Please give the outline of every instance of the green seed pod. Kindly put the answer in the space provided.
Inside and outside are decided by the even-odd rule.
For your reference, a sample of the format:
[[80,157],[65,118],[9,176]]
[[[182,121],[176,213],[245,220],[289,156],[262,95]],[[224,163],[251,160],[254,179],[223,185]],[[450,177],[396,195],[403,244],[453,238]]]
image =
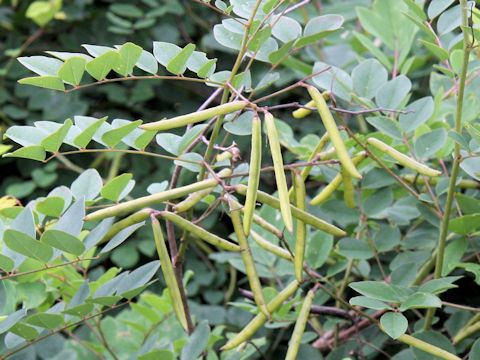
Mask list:
[[170,258],[166,247],[165,242],[160,224],[156,218],[152,217],[152,228],[155,242],[161,265],[163,275],[171,296],[172,304],[177,317],[183,328],[187,331],[187,322],[185,312],[181,295]]
[[148,209],[143,209],[117,222],[111,226],[109,230],[98,244],[102,244],[110,240],[121,231],[126,228],[130,226],[141,222],[145,220],[151,215],[152,209],[146,208]]
[[[342,172],[337,175],[334,178],[329,184],[322,189],[320,193],[315,196],[310,202],[311,205],[319,205],[328,199],[339,186],[343,181]],[[357,165],[361,163],[366,157],[366,152],[362,151],[355,156],[352,160],[353,164]]]
[[[223,351],[232,349],[236,347],[249,340],[268,319],[266,315],[260,312],[233,338],[224,345],[221,349]],[[271,313],[278,309],[287,299],[295,293],[298,287],[299,283],[295,280],[294,280],[274,298],[267,304],[267,310]]]
[[216,116],[228,114],[242,109],[246,107],[247,103],[246,101],[235,101],[207,109],[184,115],[179,116],[169,119],[161,120],[159,121],[141,125],[140,128],[146,130],[164,131],[204,121],[213,117]]
[[[305,117],[311,114],[312,112],[312,110],[303,108],[300,108],[292,112],[293,117],[297,119],[300,119]],[[315,107],[315,102],[312,100],[305,104],[305,107]]]
[[302,305],[301,309],[295,324],[294,330],[290,339],[288,348],[285,360],[296,360],[298,352],[308,319],[314,296],[314,291],[310,290],[307,294]]
[[362,177],[353,164],[343,141],[340,135],[338,128],[325,100],[319,91],[314,86],[308,86],[308,91],[310,95],[315,102],[318,111],[324,125],[335,148],[340,161],[345,170],[354,178],[361,179]]
[[234,202],[229,202],[230,210],[230,215],[235,233],[241,250],[241,256],[245,267],[248,280],[256,303],[262,313],[263,313],[268,317],[271,316],[267,310],[260,281],[257,273],[256,268],[246,236],[244,232],[240,214],[240,208],[236,206]]
[[[292,112],[293,117],[298,119],[303,118],[311,114],[313,110],[302,108],[300,108]],[[316,107],[315,102],[312,100],[305,104],[305,107],[307,107],[311,108]],[[330,92],[328,91],[321,93],[325,100],[328,100],[330,97]]]
[[[329,140],[328,133],[325,133],[320,139],[317,145],[310,155],[307,161],[311,162],[317,158],[320,158],[325,161],[324,157],[330,156],[336,153],[332,148],[329,154],[320,154],[321,151],[325,146]],[[309,165],[305,166],[301,172],[302,180],[306,180],[309,175],[311,170],[313,166]],[[289,197],[293,202],[294,196],[294,189],[292,186],[289,191]]]
[[214,188],[209,188],[195,192],[191,194],[184,200],[178,203],[174,206],[173,207],[173,211],[177,213],[182,213],[187,211],[193,207],[212,192]]
[[260,119],[256,116],[254,116],[252,123],[251,152],[249,171],[247,195],[246,196],[245,205],[243,209],[244,215],[244,220],[243,225],[245,234],[248,236],[250,232],[251,226],[256,205],[257,192],[260,179],[260,175],[262,152],[262,143],[261,124]]
[[344,201],[347,207],[352,208],[356,207],[355,206],[355,193],[353,184],[353,180],[349,173],[342,169],[342,179],[344,187]]
[[[314,227],[315,228],[339,237],[346,236],[346,232],[339,228],[312,215],[307,212],[301,210],[296,207],[291,205],[292,215],[297,218],[301,220],[305,223]],[[272,207],[276,209],[280,209],[280,204],[279,200],[275,197],[261,191],[258,191],[257,198],[258,201]],[[240,185],[235,186],[235,191],[240,194],[245,196],[247,188],[245,185],[240,184]]]
[[[283,238],[283,232],[273,225],[269,223],[257,214],[254,214],[252,218],[253,223],[254,223],[261,227],[265,230],[273,234],[279,238]],[[232,198],[228,200],[233,203],[236,207],[241,208],[241,211],[244,212],[244,207],[239,203]]]
[[213,179],[206,179],[193,184],[168,190],[155,194],[131,200],[99,210],[87,215],[84,219],[86,221],[92,221],[101,220],[108,217],[117,216],[133,212],[140,209],[171,200],[179,198],[194,192],[209,188],[214,188],[217,184],[217,180]]
[[173,223],[186,231],[195,235],[199,238],[208,243],[219,248],[227,251],[238,252],[240,251],[240,247],[237,245],[221,238],[216,235],[211,233],[187,220],[176,214],[165,211],[160,212],[160,216]]
[[216,156],[216,161],[219,162],[232,159],[233,155],[230,151],[225,151],[217,155]]
[[[301,282],[303,274],[303,268],[305,248],[306,236],[306,227],[305,223],[301,220],[297,218],[296,225],[296,237],[294,257],[294,266],[295,274],[297,281]],[[297,208],[305,212],[306,207],[305,205],[306,193],[304,181],[300,173],[296,172],[293,176],[294,181],[295,197],[295,203]]]
[[272,243],[264,238],[263,237],[253,230],[251,230],[250,234],[252,238],[260,247],[269,252],[284,259],[289,261],[293,261],[293,259],[290,253],[286,250]]
[[[460,180],[462,181],[457,181],[457,187],[463,189],[479,189],[480,187],[480,182],[473,180]],[[416,184],[423,185],[425,184],[425,179],[422,177],[417,176],[412,174],[408,174],[401,177],[408,182],[412,184]],[[435,185],[438,184],[439,178],[435,177],[430,179],[428,181],[431,185]]]
[[273,160],[274,170],[277,187],[280,203],[280,209],[287,231],[292,232],[293,230],[293,224],[287,185],[280,145],[279,137],[272,114],[267,112],[265,116],[266,129],[269,142],[272,159]]
[[423,175],[434,177],[441,175],[441,172],[433,169],[413,159],[398,151],[392,147],[377,139],[372,137],[367,139],[368,143],[377,149],[387,154],[394,159],[400,164],[417,172]]

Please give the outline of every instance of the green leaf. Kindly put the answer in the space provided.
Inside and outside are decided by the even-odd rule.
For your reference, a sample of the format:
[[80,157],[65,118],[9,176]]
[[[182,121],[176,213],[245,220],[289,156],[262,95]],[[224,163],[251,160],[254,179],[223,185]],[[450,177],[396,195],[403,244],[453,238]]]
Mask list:
[[13,157],[24,158],[34,160],[41,161],[45,160],[46,156],[46,154],[45,149],[41,146],[37,146],[33,145],[35,146],[29,146],[21,148],[11,153],[4,154],[3,157]]
[[76,86],[79,85],[82,79],[87,61],[81,57],[71,57],[65,61],[65,62],[58,71],[58,75],[63,82]]
[[405,333],[408,327],[408,322],[406,318],[400,313],[390,312],[386,312],[388,313],[383,314],[380,320],[381,327],[391,338],[396,339]]
[[71,119],[67,119],[63,125],[56,131],[43,139],[41,143],[45,150],[54,153],[58,151],[66,136],[73,123]]
[[407,96],[411,89],[412,85],[410,79],[403,75],[401,75],[384,84],[383,86],[378,89],[375,99],[378,106],[385,109],[396,109],[400,106]]
[[47,77],[49,76],[56,77],[59,70],[63,64],[63,62],[57,59],[49,57],[43,56],[31,56],[29,57],[21,57],[17,59],[21,64],[30,70],[34,72],[42,77],[46,76]]
[[424,97],[409,104],[406,109],[405,108],[406,113],[399,116],[399,123],[400,127],[405,133],[409,133],[413,131],[428,120],[429,120],[432,115],[434,111],[434,102],[432,97]]
[[418,288],[418,292],[421,292],[435,294],[439,294],[453,288],[459,287],[452,283],[456,281],[462,277],[456,276],[451,276],[449,277],[442,278],[431,280],[423,284]]
[[272,35],[281,41],[285,43],[298,39],[302,33],[302,28],[299,22],[292,18],[287,16],[279,16],[275,21],[273,25],[272,31]]
[[1,269],[6,272],[9,272],[13,270],[15,266],[15,265],[14,261],[7,256],[0,254],[0,269]]
[[467,271],[473,273],[475,277],[475,282],[480,285],[480,264],[470,263],[457,263],[456,266],[457,267],[465,269],[465,271]]
[[336,96],[341,98],[347,101],[350,101],[352,88],[352,80],[349,74],[343,70],[337,67],[321,62],[316,62],[314,67],[312,73],[320,73],[312,78],[312,79],[315,84],[322,89],[330,91]]
[[388,71],[376,59],[369,59],[363,61],[353,69],[352,73],[353,89],[357,95],[368,99],[372,99],[376,95],[377,89],[384,85],[388,79]]
[[102,179],[96,169],[88,169],[81,174],[71,185],[71,190],[74,196],[79,200],[83,195],[85,198],[85,200],[93,200],[100,192],[103,185]]
[[195,44],[187,44],[177,55],[170,59],[166,66],[167,70],[175,75],[179,75],[184,73],[187,67],[187,62],[190,57],[193,53],[195,49]]
[[[102,126],[102,124],[106,121],[107,117],[102,118],[98,119],[91,118],[92,120],[88,126],[84,127],[82,132],[74,138],[73,142],[80,148],[86,148],[98,129]],[[75,116],[75,120],[77,127],[80,118]]]
[[438,60],[443,61],[447,60],[449,56],[448,51],[433,43],[422,39],[418,40],[427,48],[427,50],[437,57]]
[[476,198],[460,193],[456,193],[455,196],[457,202],[458,202],[461,209],[464,214],[469,214],[480,213],[480,203]]
[[372,54],[377,58],[379,62],[389,70],[393,67],[390,60],[389,59],[382,50],[378,48],[376,44],[366,36],[360,33],[355,33],[354,35],[357,40]]
[[130,42],[127,42],[121,46],[118,50],[120,57],[117,65],[113,68],[115,72],[123,76],[131,75],[136,64],[140,58],[142,54],[143,49],[139,46]]
[[451,5],[455,0],[432,0],[429,5],[428,8],[427,12],[429,19],[433,19],[439,15]]
[[476,359],[480,358],[480,339],[477,339],[472,346],[469,355],[469,359]]
[[59,217],[64,209],[65,203],[64,199],[62,197],[54,196],[50,196],[46,198],[37,202],[36,205],[36,210],[45,215],[53,217]]
[[66,232],[58,230],[46,230],[42,235],[40,241],[53,247],[68,253],[79,256],[85,251],[85,247],[82,242],[72,235]]
[[87,63],[86,68],[87,72],[94,78],[99,81],[105,79],[108,74],[111,70],[117,66],[120,60],[120,54],[116,51],[110,50],[99,56]]
[[355,296],[357,297],[352,297],[349,301],[350,304],[354,306],[359,306],[375,310],[393,310],[393,308],[387,304],[381,301],[364,296]]
[[209,60],[205,63],[198,69],[197,74],[200,78],[207,78],[211,76],[215,70],[217,61],[217,59],[212,59],[210,60]]
[[273,65],[277,65],[280,62],[287,58],[290,51],[293,47],[295,42],[293,39],[292,41],[288,42],[283,45],[278,50],[274,51],[269,54],[269,60]]
[[101,194],[103,198],[113,201],[118,201],[119,198],[124,189],[126,188],[133,176],[131,173],[124,173],[108,181],[103,187],[101,191]]
[[51,1],[35,1],[30,4],[26,11],[25,16],[31,19],[38,25],[42,27],[44,26],[52,20],[57,12],[61,10],[62,6],[62,0],[55,0]]
[[295,44],[295,47],[303,47],[314,43],[333,32],[341,28],[344,21],[343,17],[339,15],[324,15],[313,18],[309,20],[305,27],[304,31],[303,36],[298,39]]
[[53,90],[57,90],[64,91],[65,88],[64,84],[60,78],[55,76],[40,76],[36,77],[32,77],[24,78],[17,81],[21,84],[31,85],[39,87]]
[[142,52],[136,64],[137,67],[146,72],[152,74],[156,74],[158,71],[158,63],[154,56],[150,53],[144,50],[142,50]]
[[45,313],[39,313],[31,316],[26,319],[25,322],[32,325],[47,329],[53,329],[62,325],[63,325],[64,321],[63,316],[59,314]]
[[122,139],[136,129],[142,124],[142,120],[137,120],[124,125],[105,132],[102,136],[102,140],[105,144],[111,148],[113,148],[122,141]]
[[368,259],[373,257],[373,253],[368,244],[364,241],[358,239],[352,238],[344,238],[339,241],[338,245],[339,249],[338,248],[338,253],[348,258],[357,259]]
[[203,321],[198,324],[193,333],[189,337],[185,345],[182,349],[180,360],[196,360],[207,347],[210,334],[210,328],[207,321]]
[[19,231],[8,229],[4,233],[4,241],[7,246],[12,250],[29,258],[38,260],[43,263],[47,263],[51,259],[53,255],[53,249],[49,246]]
[[443,147],[447,139],[447,133],[445,129],[442,128],[433,130],[422,135],[415,141],[414,146],[414,150],[417,158],[424,159],[428,159]]
[[384,282],[376,281],[362,281],[360,282],[354,282],[349,284],[349,287],[361,294],[370,298],[383,301],[390,303],[399,303],[403,300],[403,296],[397,291],[395,287]]
[[480,213],[475,213],[477,214],[473,214],[461,216],[454,219],[450,220],[449,225],[449,230],[459,234],[467,234],[471,233],[480,228]]
[[428,308],[439,308],[442,304],[440,299],[436,296],[432,294],[426,293],[418,292],[409,296],[406,300],[401,303],[399,310],[403,312],[409,309]]
[[21,309],[8,315],[7,317],[2,320],[0,320],[0,334],[1,334],[7,331],[17,323],[23,318],[26,316],[27,310],[25,309]]
[[170,351],[166,350],[154,350],[150,352],[149,352],[138,357],[138,360],[156,360],[160,359],[165,360],[174,360],[175,358],[174,354]]

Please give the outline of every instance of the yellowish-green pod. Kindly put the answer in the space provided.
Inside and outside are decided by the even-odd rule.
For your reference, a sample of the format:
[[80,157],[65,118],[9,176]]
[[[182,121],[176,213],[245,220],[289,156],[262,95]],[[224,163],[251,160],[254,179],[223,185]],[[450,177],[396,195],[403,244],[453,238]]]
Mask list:
[[[480,188],[480,182],[473,180],[462,180],[457,182],[457,187],[463,189],[476,189]],[[408,182],[412,184],[416,184],[423,185],[425,184],[425,178],[410,174],[408,174],[401,177]],[[435,185],[438,184],[439,178],[435,177],[428,180],[431,185]]]
[[[300,119],[305,117],[311,114],[312,112],[312,110],[304,108],[300,108],[292,112],[293,117],[297,119]],[[309,108],[315,107],[315,102],[312,100],[305,104],[305,107],[311,107]]]
[[[254,214],[252,219],[253,223],[257,224],[265,230],[273,234],[279,238],[283,238],[283,232],[273,225],[268,222],[258,215]],[[233,203],[236,207],[241,208],[241,211],[244,212],[244,207],[239,203],[232,198],[228,200]]]
[[172,305],[179,321],[184,329],[187,330],[187,322],[185,312],[181,295],[170,258],[165,244],[165,240],[163,234],[159,221],[155,218],[152,217],[152,227],[155,243],[160,261],[162,271],[167,287],[169,290],[172,300]]
[[400,164],[417,172],[423,175],[434,177],[441,175],[440,171],[433,169],[417,161],[398,151],[392,147],[386,144],[380,140],[372,137],[367,139],[368,143],[377,149],[387,154],[394,159]]
[[310,290],[307,294],[304,300],[299,314],[296,321],[295,325],[294,330],[290,339],[288,348],[285,360],[296,360],[298,352],[308,319],[314,296],[314,291]]
[[251,226],[256,205],[257,194],[260,178],[262,151],[262,144],[261,123],[259,117],[254,115],[252,123],[251,150],[251,155],[249,168],[248,187],[246,196],[245,205],[243,210],[244,214],[244,219],[243,226],[245,234],[248,236],[250,233]]
[[117,222],[111,226],[109,230],[98,244],[103,244],[111,239],[121,231],[126,228],[135,224],[137,224],[145,220],[151,215],[152,209],[147,208],[134,213],[131,215]]
[[[301,282],[303,274],[303,268],[306,240],[306,225],[302,220],[297,218],[296,223],[296,237],[294,257],[294,270],[297,281]],[[293,177],[294,181],[295,197],[295,204],[298,209],[305,211],[306,207],[305,203],[306,199],[306,193],[304,181],[300,173],[294,173]]]
[[[339,228],[300,209],[292,205],[291,206],[292,215],[296,218],[300,219],[305,223],[314,227],[315,228],[339,237],[346,236],[346,232]],[[257,200],[262,203],[272,207],[276,209],[280,209],[280,203],[277,198],[266,193],[258,190]],[[236,186],[235,187],[235,191],[242,195],[246,194],[247,187],[241,184]]]
[[225,151],[217,155],[216,156],[216,161],[219,162],[232,159],[233,155],[232,152],[228,151]]
[[175,117],[141,125],[140,128],[147,130],[163,131],[181,127],[192,124],[204,121],[213,117],[216,116],[228,114],[242,109],[246,107],[247,103],[246,101],[235,101],[207,109],[188,114]]
[[342,169],[342,179],[344,187],[344,201],[347,207],[352,208],[356,207],[355,206],[355,193],[353,184],[353,180],[349,173]]
[[[293,117],[298,119],[303,118],[311,114],[313,110],[302,108],[300,108],[292,112]],[[314,108],[316,107],[315,102],[312,100],[303,106],[310,108]],[[328,100],[330,97],[330,92],[328,91],[321,93],[325,100]]]
[[439,358],[446,360],[461,360],[461,358],[443,349],[424,341],[407,334],[401,334],[396,340],[431,354]]
[[[266,315],[260,312],[233,338],[226,343],[221,349],[223,351],[232,349],[236,347],[249,340],[268,319]],[[267,304],[267,310],[271,313],[278,309],[285,301],[295,293],[298,288],[299,283],[295,280],[294,280],[274,298]]]
[[232,243],[221,238],[216,235],[211,233],[176,214],[167,211],[163,211],[159,214],[167,220],[170,221],[181,228],[194,235],[206,242],[221,249],[228,251],[236,252],[240,252],[240,247],[236,244]]
[[256,232],[253,230],[251,230],[250,234],[252,238],[259,246],[265,250],[286,260],[290,261],[294,260],[293,259],[290,253],[286,250],[272,243],[264,238]]
[[280,209],[285,226],[288,232],[293,232],[293,223],[287,184],[285,174],[283,161],[278,133],[275,125],[275,121],[272,114],[267,112],[265,115],[265,121],[267,134],[274,167],[274,171],[280,203]]
[[[315,196],[310,202],[311,205],[319,205],[328,199],[333,193],[341,184],[343,179],[342,174],[344,172],[341,172],[335,176],[333,180],[322,189],[320,193]],[[355,156],[352,161],[356,165],[360,164],[366,157],[366,152],[362,151]]]
[[207,179],[188,185],[168,190],[158,193],[128,201],[102,209],[87,215],[84,220],[87,221],[92,221],[101,220],[108,217],[117,216],[133,212],[140,209],[171,200],[179,198],[197,191],[209,188],[214,188],[217,184],[217,179]]
[[310,95],[315,102],[318,111],[335,149],[339,159],[344,169],[354,178],[361,179],[361,175],[355,167],[349,155],[338,129],[334,119],[322,94],[314,86],[308,86],[308,91]]
[[187,211],[193,207],[212,192],[214,188],[212,187],[213,188],[209,188],[195,192],[189,195],[188,196],[187,198],[173,206],[173,211],[177,213],[181,213]]
[[232,223],[240,248],[242,260],[244,264],[249,284],[253,294],[254,299],[261,312],[269,317],[270,315],[267,309],[263,294],[262,287],[257,272],[255,264],[248,242],[247,238],[244,232],[243,226],[241,221],[240,208],[236,206],[233,202],[229,202],[230,210],[230,215]]
[[[325,146],[329,140],[328,133],[325,133],[320,139],[318,144],[312,152],[306,162],[311,162],[317,158],[324,160],[328,160],[336,152],[333,148],[328,152],[320,153]],[[303,168],[301,172],[302,180],[306,180],[309,175],[311,170],[313,166],[309,165]],[[293,200],[294,196],[294,190],[291,186],[289,193],[290,200]]]

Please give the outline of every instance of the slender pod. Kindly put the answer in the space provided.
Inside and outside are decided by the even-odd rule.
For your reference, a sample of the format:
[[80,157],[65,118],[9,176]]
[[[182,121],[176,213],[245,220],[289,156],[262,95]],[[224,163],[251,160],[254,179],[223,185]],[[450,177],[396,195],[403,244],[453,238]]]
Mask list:
[[245,205],[243,210],[244,214],[244,220],[243,225],[245,234],[248,236],[250,232],[251,226],[256,205],[257,194],[260,178],[262,150],[262,144],[261,123],[258,116],[254,116],[252,123],[251,150],[251,154],[249,170],[248,187],[245,201]]
[[[327,132],[320,138],[319,142],[308,158],[306,162],[311,162],[318,158],[325,160],[335,154],[335,150],[333,148],[328,152],[321,153],[321,151],[329,141],[329,137]],[[308,165],[303,168],[301,172],[302,180],[306,180],[309,175],[311,170],[313,167],[312,165]],[[292,201],[294,197],[294,190],[292,185],[289,191],[289,197]]]
[[180,291],[169,255],[165,244],[165,240],[163,234],[159,221],[153,216],[151,218],[154,239],[161,265],[162,272],[168,289],[169,289],[170,295],[172,299],[172,305],[179,321],[184,329],[187,330],[187,321]]
[[[293,117],[298,119],[303,118],[311,114],[312,110],[304,108],[300,108],[292,112]],[[303,105],[308,108],[315,108],[316,106],[315,101],[311,99],[307,104]],[[322,95],[326,101],[330,98],[330,92],[325,90],[322,94]]]
[[288,189],[285,174],[283,161],[278,133],[275,125],[275,121],[272,114],[267,112],[265,115],[265,119],[267,135],[274,167],[274,171],[280,203],[280,209],[287,231],[292,232],[293,230],[293,223],[288,192]]
[[[300,119],[305,117],[311,114],[312,112],[312,110],[304,108],[300,108],[292,112],[293,117],[297,119]],[[310,108],[315,107],[315,102],[312,100],[307,103],[303,106]]]
[[[305,249],[306,235],[306,225],[302,220],[297,218],[296,223],[296,237],[294,257],[294,268],[295,274],[297,281],[301,282],[302,280]],[[295,196],[295,203],[297,208],[305,212],[306,208],[305,202],[306,200],[306,193],[304,181],[300,173],[296,171],[293,175],[294,182]]]
[[299,314],[295,324],[294,330],[290,339],[286,356],[284,360],[296,360],[298,352],[308,319],[313,300],[315,294],[313,290],[309,290],[304,300]]
[[206,242],[212,245],[227,251],[238,252],[241,250],[238,245],[225,240],[213,234],[172,212],[163,211],[159,212],[160,216],[171,222],[190,233],[196,236]]
[[241,220],[240,209],[233,202],[229,202],[230,210],[230,215],[235,233],[240,247],[241,255],[246,271],[247,278],[253,294],[254,299],[261,312],[268,317],[270,316],[266,306],[260,281],[257,272],[255,264],[243,227]]
[[351,159],[345,146],[333,117],[322,94],[314,86],[308,86],[308,91],[315,103],[323,123],[336,150],[339,159],[344,169],[354,178],[361,179],[362,177],[356,168]]
[[[232,349],[236,347],[249,340],[257,331],[268,319],[266,315],[260,312],[233,338],[226,343],[221,349],[223,351]],[[267,310],[271,313],[277,309],[291,296],[295,293],[298,288],[299,283],[295,280],[284,289],[271,300],[267,305]]]
[[[319,205],[328,199],[333,193],[340,185],[342,183],[343,177],[342,175],[346,173],[342,169],[342,171],[334,177],[334,179],[321,190],[320,193],[315,196],[310,202],[311,205]],[[354,156],[352,162],[356,165],[360,164],[366,157],[366,152],[363,151]],[[350,178],[352,181],[351,177]]]
[[141,125],[140,128],[146,130],[163,131],[181,127],[192,124],[204,121],[213,117],[216,116],[228,114],[242,109],[246,107],[247,103],[246,101],[235,101],[207,109],[188,114],[175,117]]
[[355,206],[355,193],[353,184],[353,180],[349,173],[342,169],[341,173],[342,175],[342,179],[344,187],[344,201],[347,207],[352,208],[356,207]]
[[[273,234],[279,238],[283,238],[283,232],[273,225],[268,222],[260,216],[256,214],[254,214],[252,218],[253,223],[257,224],[259,226],[265,230]],[[230,196],[229,201],[233,203],[236,207],[241,208],[241,211],[244,212],[244,208],[240,203],[236,201],[231,197]]]
[[[346,235],[346,232],[341,229],[298,208],[292,205],[290,205],[293,216],[318,229],[333,235],[341,237]],[[277,198],[259,190],[257,196],[258,201],[272,207],[276,209],[280,209],[280,203]],[[235,191],[241,195],[245,195],[247,189],[245,185],[240,184],[235,186]]]
[[407,334],[401,334],[396,340],[406,344],[433,355],[436,357],[447,360],[461,360],[461,358],[443,349],[424,341]]
[[290,253],[286,250],[272,243],[264,238],[259,234],[253,230],[251,230],[250,234],[252,238],[259,246],[265,250],[286,260],[290,261],[294,260],[293,259]]
[[88,221],[101,220],[108,217],[117,216],[124,214],[133,212],[140,209],[188,195],[194,192],[209,188],[214,188],[218,183],[216,179],[207,179],[195,183],[173,189],[168,190],[158,193],[128,201],[102,209],[87,215],[83,220]]
[[153,210],[148,208],[136,212],[129,216],[117,222],[111,226],[109,230],[104,236],[99,243],[100,244],[107,242],[124,229],[135,224],[137,224],[145,220],[149,217]]
[[423,175],[434,177],[441,175],[440,171],[433,169],[413,159],[402,153],[378,139],[371,137],[367,139],[368,143],[377,149],[387,154],[394,159],[400,164],[417,172]]
[[[462,189],[479,189],[480,187],[480,183],[479,181],[463,179],[459,181],[457,181],[457,187],[461,188]],[[408,182],[412,184],[416,184],[423,185],[425,184],[425,179],[422,177],[417,176],[412,174],[408,174],[401,177]],[[432,185],[436,185],[440,179],[437,177],[430,178],[428,182]]]
[[193,207],[212,192],[214,188],[212,187],[213,188],[209,188],[192,193],[191,194],[187,196],[187,198],[173,206],[173,211],[177,213],[181,213],[187,211]]

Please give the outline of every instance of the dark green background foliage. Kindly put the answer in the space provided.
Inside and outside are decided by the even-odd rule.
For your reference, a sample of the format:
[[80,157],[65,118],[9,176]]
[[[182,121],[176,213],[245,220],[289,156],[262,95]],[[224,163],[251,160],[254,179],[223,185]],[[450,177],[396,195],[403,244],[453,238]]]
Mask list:
[[[251,46],[260,58],[234,79],[234,86],[255,100],[307,78],[310,84],[333,93],[332,105],[338,125],[346,125],[362,144],[371,135],[443,173],[426,187],[425,178],[397,164],[380,152],[369,149],[386,164],[386,171],[370,156],[360,168],[364,179],[355,183],[355,208],[345,205],[342,186],[321,206],[309,206],[309,212],[344,229],[349,235],[340,239],[309,227],[305,262],[322,277],[323,288],[318,290],[313,301],[318,310],[303,336],[298,359],[437,359],[425,352],[393,340],[405,332],[459,356],[471,353],[471,359],[480,359],[478,332],[462,337],[462,330],[479,323],[480,286],[479,244],[480,216],[479,193],[480,167],[480,92],[478,48],[472,50],[468,70],[461,132],[455,131],[456,83],[461,76],[463,53],[458,0],[352,0],[330,1],[283,1],[276,13],[292,8],[285,20]],[[166,190],[176,163],[182,166],[178,185],[196,183],[199,165],[137,154],[105,151],[56,156],[46,163],[15,157],[1,157],[0,195],[11,196],[0,199],[0,360],[7,353],[9,359],[199,359],[283,359],[304,294],[311,287],[308,281],[240,351],[219,352],[219,348],[250,320],[258,308],[240,289],[250,289],[242,259],[235,253],[216,251],[199,241],[190,241],[185,255],[184,282],[196,329],[188,336],[176,319],[161,271],[150,226],[136,226],[98,253],[94,234],[102,225],[81,222],[86,210],[80,196],[85,196],[87,209]],[[11,127],[49,120],[60,124],[77,116],[149,122],[193,112],[217,89],[204,83],[155,79],[108,82],[65,93],[17,83],[19,79],[34,76],[16,58],[45,55],[45,51],[86,52],[82,44],[113,46],[130,42],[154,53],[153,42],[171,43],[182,47],[192,43],[210,59],[217,59],[211,80],[224,82],[237,57],[243,29],[230,17],[247,19],[255,0],[203,1],[146,0],[121,2],[84,0],[35,2],[41,10],[50,7],[52,11],[35,12],[31,1],[14,0],[0,2],[0,154],[14,151],[27,132],[13,134]],[[308,160],[325,130],[316,112],[302,119],[292,118],[292,110],[310,100],[304,87],[298,86],[260,103],[275,115],[285,165]],[[220,147],[238,146],[240,158],[215,165],[232,167],[237,174],[248,172],[252,110],[237,118],[228,114],[217,142]],[[292,264],[250,242],[267,302],[294,278]],[[452,218],[440,279],[432,281],[436,248],[448,189],[454,146],[460,146],[462,158]],[[225,239],[235,239],[226,205],[214,202],[223,189],[217,188],[187,215],[191,218],[202,216],[212,203],[217,205],[201,223],[203,228]],[[199,124],[187,132],[181,128],[159,133],[145,150],[170,157],[180,155],[205,127]],[[37,240],[25,249],[15,248],[15,243],[33,241],[34,235],[57,225],[70,236],[58,268],[38,272],[50,259],[48,250],[61,252],[51,237],[45,250]],[[335,161],[327,166],[314,166],[306,182],[309,200],[340,171]],[[388,310],[378,326],[354,326],[364,316],[350,309],[355,304],[378,320],[378,310]],[[278,211],[262,205],[256,213],[282,231],[284,226]],[[272,171],[261,173],[260,189],[273,195],[277,189]],[[426,308],[440,308],[433,318],[433,330],[423,331]],[[208,146],[200,141],[186,160],[201,160]],[[95,137],[88,149],[128,149],[126,144],[106,146]],[[363,149],[344,130],[341,134],[352,154]],[[479,16],[476,8],[467,31],[479,38]],[[255,225],[253,229],[273,244],[285,246],[277,237]],[[283,46],[292,54],[277,62],[270,53]],[[271,165],[271,157],[264,139],[262,166]],[[12,199],[35,210],[35,217],[13,205]],[[115,178],[123,183],[109,192],[104,182]],[[73,193],[77,201],[64,213],[63,205]],[[169,66],[159,66],[158,76],[172,76]],[[295,238],[286,232],[284,242],[294,248]],[[8,256],[21,262],[14,273]],[[230,184],[246,183],[246,176],[237,176]],[[96,82],[85,73],[82,84]],[[133,75],[148,75],[135,67]],[[221,104],[217,95],[210,106]],[[78,262],[77,256],[93,260]],[[310,76],[329,66],[326,72]],[[177,239],[184,234],[177,228]],[[61,151],[74,150],[67,145]]]

